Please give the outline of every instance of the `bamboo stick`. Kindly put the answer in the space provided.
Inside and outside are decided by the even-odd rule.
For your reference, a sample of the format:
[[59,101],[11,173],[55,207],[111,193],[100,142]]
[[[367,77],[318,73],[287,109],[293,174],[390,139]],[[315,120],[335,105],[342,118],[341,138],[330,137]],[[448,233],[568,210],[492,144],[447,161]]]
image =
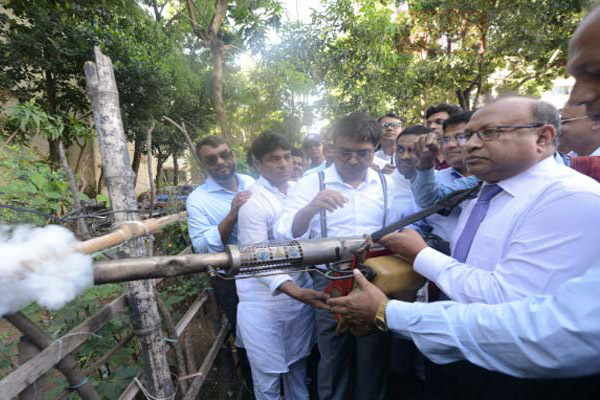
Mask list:
[[180,213],[157,218],[147,219],[143,221],[124,222],[119,228],[108,234],[79,243],[75,246],[74,250],[86,254],[91,254],[120,244],[129,240],[153,233],[171,224],[178,222],[187,220],[187,212],[180,212]]

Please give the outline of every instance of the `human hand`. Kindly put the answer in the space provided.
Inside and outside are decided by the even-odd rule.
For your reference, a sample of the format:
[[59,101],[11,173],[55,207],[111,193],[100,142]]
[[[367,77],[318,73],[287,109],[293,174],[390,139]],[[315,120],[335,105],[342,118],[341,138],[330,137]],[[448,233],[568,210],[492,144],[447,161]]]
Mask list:
[[308,207],[312,212],[314,214],[318,213],[321,210],[326,210],[331,212],[338,208],[342,208],[349,200],[344,196],[340,193],[336,191],[328,189],[324,189],[324,190],[317,194],[317,196],[309,203]]
[[386,164],[382,170],[381,171],[382,173],[387,174],[392,174],[395,170],[395,166],[391,164]]
[[353,274],[359,290],[355,290],[347,296],[328,299],[328,304],[332,307],[332,311],[343,316],[350,325],[354,325],[362,323],[373,324],[375,319],[376,313],[379,306],[383,301],[387,299],[386,295],[378,288],[367,280],[364,276],[358,269],[354,269]]
[[428,133],[430,134],[420,136],[417,141],[414,148],[415,153],[419,159],[417,166],[418,170],[425,170],[433,168],[435,159],[439,151],[438,139],[436,133]]
[[380,239],[379,243],[395,253],[412,265],[419,252],[428,246],[419,233],[413,230],[407,229],[402,230],[402,231],[389,234]]
[[326,303],[330,296],[329,294],[311,289],[302,288],[292,281],[290,280],[283,283],[279,286],[278,290],[297,300],[316,308],[324,309],[330,311],[331,307]]
[[242,191],[244,192],[239,192],[233,199],[231,204],[230,213],[231,215],[236,216],[239,210],[244,203],[251,197],[252,193],[253,192],[247,191]]
[[311,289],[302,288],[298,295],[298,300],[313,307],[326,310],[331,311],[331,307],[327,303],[330,297],[329,294]]

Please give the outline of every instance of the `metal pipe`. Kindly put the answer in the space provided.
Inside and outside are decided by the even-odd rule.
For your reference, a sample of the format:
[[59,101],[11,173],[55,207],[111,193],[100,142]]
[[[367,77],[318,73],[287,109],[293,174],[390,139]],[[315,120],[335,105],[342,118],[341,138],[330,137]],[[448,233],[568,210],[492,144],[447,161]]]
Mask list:
[[195,254],[172,256],[137,258],[99,262],[94,264],[94,281],[96,285],[134,280],[167,277],[200,272],[208,272],[210,267],[215,270],[223,271],[227,276],[250,275],[272,271],[287,271],[304,268],[306,266],[317,265],[351,259],[352,255],[364,244],[365,238],[348,238],[294,241],[283,243],[269,243],[241,248],[234,246],[227,246],[226,252],[220,253]]

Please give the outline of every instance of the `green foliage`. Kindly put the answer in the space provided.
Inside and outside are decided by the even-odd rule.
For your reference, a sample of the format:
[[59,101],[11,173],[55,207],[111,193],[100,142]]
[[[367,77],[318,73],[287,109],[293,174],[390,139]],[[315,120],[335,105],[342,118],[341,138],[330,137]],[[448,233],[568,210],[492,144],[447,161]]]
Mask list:
[[8,136],[9,132],[18,134],[15,138],[15,142],[22,144],[29,141],[34,135],[41,135],[49,139],[56,139],[61,137],[64,129],[64,125],[60,119],[44,112],[39,106],[35,104],[35,99],[31,99],[23,103],[8,107],[6,116],[7,130],[2,130],[3,135]]
[[297,30],[296,41],[304,42],[308,38],[313,45],[306,47],[311,54],[309,63],[317,66],[317,74],[325,89],[322,103],[331,119],[352,111],[363,110],[379,116],[390,109],[396,110],[413,122],[421,122],[424,109],[429,105],[444,102],[458,103],[469,109],[477,106],[486,98],[496,93],[509,92],[536,95],[548,87],[553,79],[564,73],[567,42],[582,14],[590,2],[581,0],[561,1],[549,0],[500,2],[488,0],[411,0],[407,2],[355,0],[325,1],[324,11],[313,15],[313,24]]
[[179,253],[190,245],[186,222],[179,222],[181,223],[172,224],[166,227],[155,235],[155,242],[159,245],[158,249],[161,255],[174,255]]
[[[9,145],[3,149],[0,163],[0,204],[20,207],[48,215],[58,216],[70,206],[71,200],[67,178],[63,171],[53,171],[46,162],[39,161],[35,155],[15,145]],[[27,214],[5,209],[0,209],[0,219],[5,222],[24,222],[43,225],[49,222],[46,217],[34,214]]]

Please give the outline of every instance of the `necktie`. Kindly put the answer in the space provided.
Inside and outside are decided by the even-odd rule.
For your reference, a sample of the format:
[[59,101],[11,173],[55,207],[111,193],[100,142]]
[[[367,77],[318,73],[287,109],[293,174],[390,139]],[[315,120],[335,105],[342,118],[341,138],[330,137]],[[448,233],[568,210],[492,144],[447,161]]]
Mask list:
[[501,187],[495,184],[483,186],[479,194],[478,199],[470,214],[466,224],[456,244],[454,251],[453,258],[460,262],[465,262],[475,235],[480,225],[487,213],[491,199],[503,190]]

